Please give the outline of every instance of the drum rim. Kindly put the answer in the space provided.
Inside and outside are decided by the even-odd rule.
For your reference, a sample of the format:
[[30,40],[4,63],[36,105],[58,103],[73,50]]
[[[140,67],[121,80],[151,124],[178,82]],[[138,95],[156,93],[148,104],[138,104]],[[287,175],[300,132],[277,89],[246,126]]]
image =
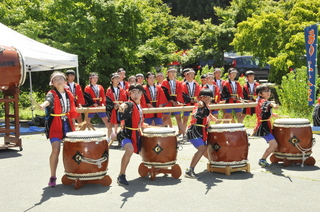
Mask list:
[[[310,124],[310,121],[308,119],[300,118],[288,118],[286,119],[276,119],[274,122],[275,125],[306,125]],[[299,120],[302,122],[290,122],[288,120],[292,121],[297,120],[295,121]],[[287,120],[288,122],[286,122]]]
[[[146,128],[143,130],[143,134],[174,134],[176,132],[175,129],[171,128],[161,127],[157,128]],[[160,129],[165,129],[168,131],[160,131]],[[158,130],[158,131],[155,130],[159,129]],[[147,129],[147,133],[146,131]]]
[[209,129],[223,129],[238,128],[245,128],[244,124],[242,123],[234,123],[232,124],[226,123],[222,124],[219,124],[211,125],[210,124]]
[[173,133],[169,134],[171,133],[166,134],[162,133],[156,134],[144,134],[146,133],[142,134],[142,137],[146,137],[150,138],[155,137],[160,138],[158,137],[164,138],[175,137],[177,136]]
[[[66,138],[71,139],[77,139],[79,138],[84,139],[99,138],[107,136],[105,135],[107,134],[101,131],[72,131],[74,132],[69,132],[66,134]],[[77,133],[79,133],[80,132],[87,132],[85,133],[91,132],[88,134],[84,134],[82,133],[77,135]],[[92,133],[92,135],[89,134]]]

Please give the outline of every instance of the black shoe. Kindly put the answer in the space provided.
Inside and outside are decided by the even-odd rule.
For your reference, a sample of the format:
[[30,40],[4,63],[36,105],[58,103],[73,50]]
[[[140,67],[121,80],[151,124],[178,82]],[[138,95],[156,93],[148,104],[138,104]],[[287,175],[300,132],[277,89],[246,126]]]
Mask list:
[[124,174],[120,175],[119,175],[117,179],[117,183],[120,185],[129,185],[128,180],[127,182],[126,178]]
[[185,177],[189,178],[198,179],[200,178],[197,174],[196,175],[192,169],[188,169],[185,173]]

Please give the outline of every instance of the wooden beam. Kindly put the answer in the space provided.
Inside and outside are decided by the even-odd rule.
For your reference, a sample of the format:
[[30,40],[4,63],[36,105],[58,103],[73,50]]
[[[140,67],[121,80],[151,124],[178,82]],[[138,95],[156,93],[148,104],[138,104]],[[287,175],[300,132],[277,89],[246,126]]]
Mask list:
[[[195,106],[180,106],[176,107],[168,107],[148,108],[144,108],[142,109],[144,114],[157,113],[173,112],[177,112],[192,111],[194,107]],[[212,110],[217,109],[222,109],[241,108],[247,108],[256,107],[258,103],[254,102],[249,102],[251,103],[243,103],[223,104],[218,104],[210,105],[210,109]],[[81,108],[77,108],[77,112],[80,113],[86,113],[86,112],[90,113],[105,112],[106,108],[104,106],[101,106],[97,107],[91,107],[87,108],[83,107]]]

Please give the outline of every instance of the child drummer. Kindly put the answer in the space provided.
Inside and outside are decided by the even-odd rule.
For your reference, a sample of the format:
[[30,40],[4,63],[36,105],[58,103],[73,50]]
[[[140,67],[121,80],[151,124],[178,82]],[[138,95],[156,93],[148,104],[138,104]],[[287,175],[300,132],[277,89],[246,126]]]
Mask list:
[[[256,87],[260,84],[254,81],[255,73],[251,70],[248,71],[247,70],[245,74],[247,81],[243,86],[243,99],[247,101],[245,102],[255,102],[257,98],[256,89]],[[242,113],[241,120],[242,123],[246,115],[248,115],[252,116],[255,112],[255,108],[244,108]]]
[[[108,119],[109,122],[108,127],[108,142],[110,142],[112,138],[113,138],[117,135],[119,121],[117,117],[117,111],[121,103],[128,100],[127,99],[127,94],[125,90],[121,87],[119,83],[120,81],[120,77],[117,73],[113,73],[110,77],[111,81],[111,86],[107,89],[106,94],[106,112]],[[114,131],[111,129],[114,128]]]
[[199,96],[200,102],[195,105],[192,116],[191,124],[187,130],[187,135],[188,139],[197,150],[197,151],[193,156],[191,161],[190,166],[185,173],[185,177],[198,179],[199,177],[196,173],[195,175],[194,169],[200,159],[206,152],[207,148],[206,144],[207,136],[207,131],[209,120],[216,121],[216,118],[210,113],[210,109],[208,107],[213,97],[213,92],[209,89],[204,89],[200,91]]
[[[167,104],[167,100],[165,95],[161,87],[161,86],[155,84],[155,76],[153,73],[149,72],[146,74],[146,78],[147,84],[143,86],[143,87],[145,91],[145,99],[148,99],[150,103],[146,105],[150,108],[157,107],[162,107]],[[157,126],[163,126],[162,115],[162,113],[155,113],[153,114],[145,114],[144,117],[144,121],[149,125],[153,125],[153,123]]]
[[140,127],[145,127],[148,125],[143,123],[142,107],[140,105],[140,101],[143,94],[143,88],[141,84],[131,84],[128,93],[129,93],[130,101],[121,104],[118,110],[118,114],[120,119],[123,123],[122,124],[123,128],[119,132],[117,136],[118,139],[121,143],[122,147],[125,151],[121,161],[121,166],[119,175],[117,181],[119,185],[129,185],[128,180],[127,182],[125,173],[131,157],[133,153],[138,153],[140,144]]
[[263,167],[270,166],[270,165],[266,160],[268,156],[276,150],[278,145],[276,140],[272,133],[271,123],[270,121],[270,117],[273,116],[277,117],[279,115],[275,114],[272,114],[272,108],[277,108],[277,104],[273,104],[268,100],[270,97],[270,88],[266,85],[260,85],[256,87],[256,92],[258,95],[256,110],[257,122],[254,130],[254,134],[258,136],[262,136],[266,141],[269,145],[269,147],[267,148],[259,161],[259,165]]
[[[70,69],[66,71],[67,86],[74,96],[75,104],[76,107],[80,107],[83,105],[85,105],[85,101],[81,86],[79,84],[74,82],[75,78],[75,71]],[[77,117],[77,122],[80,123],[82,122],[82,115],[80,112]]]
[[[207,82],[203,87],[203,89],[210,89],[213,93],[213,97],[211,101],[211,104],[218,104],[220,101],[220,91],[218,86],[213,83],[214,79],[214,76],[210,73],[206,75],[207,81]],[[211,112],[213,116],[215,116],[218,120],[218,109],[216,109]]]
[[[193,106],[198,100],[198,96],[201,89],[201,87],[194,79],[195,75],[195,71],[191,68],[186,68],[188,69],[184,69],[187,71],[185,77],[186,77],[186,81],[182,83],[181,87],[182,89],[182,95],[184,99],[184,104],[187,106]],[[186,136],[184,134],[185,133],[190,114],[190,112],[189,111],[185,111],[183,114],[183,121],[182,119],[183,128],[179,130],[183,133],[183,140],[186,140]]]
[[47,116],[50,116],[46,121],[46,135],[50,140],[52,151],[49,159],[50,163],[51,176],[48,184],[51,188],[56,186],[56,172],[60,150],[61,142],[65,136],[67,132],[74,131],[74,124],[78,114],[77,114],[73,95],[70,91],[65,88],[66,79],[65,75],[61,72],[55,70],[51,76],[49,85],[53,85],[53,89],[48,92],[46,96],[46,99],[40,106],[42,110],[46,109]]
[[[86,86],[84,91],[89,94],[94,102],[93,106],[90,107],[106,106],[106,100],[105,91],[103,87],[101,85],[97,84],[98,80],[99,79],[98,74],[93,72],[94,73],[90,73],[89,78],[90,84]],[[108,120],[106,112],[100,112],[96,113],[89,113],[86,121],[87,121],[89,124],[91,120],[95,115],[96,114],[102,119],[107,129],[108,127]]]
[[[235,80],[236,77],[238,72],[237,70],[233,68],[228,68],[229,79],[224,83],[222,93],[223,99],[227,100],[226,101],[226,104],[233,103],[241,103],[240,99],[243,99],[243,91],[241,86],[239,82]],[[232,119],[232,112],[233,110],[236,114],[236,118],[237,116],[238,123],[242,123],[242,109],[240,108],[234,108],[232,109],[225,109],[225,118],[228,119]]]

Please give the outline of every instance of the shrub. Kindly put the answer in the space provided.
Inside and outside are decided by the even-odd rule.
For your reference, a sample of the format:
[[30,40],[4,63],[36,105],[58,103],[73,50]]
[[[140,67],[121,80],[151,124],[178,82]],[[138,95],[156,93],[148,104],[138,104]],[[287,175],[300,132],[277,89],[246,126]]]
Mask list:
[[288,73],[287,75],[282,77],[282,82],[280,86],[276,87],[280,102],[281,106],[281,111],[286,114],[293,118],[295,117],[311,119],[311,115],[313,110],[313,106],[308,106],[308,89],[307,76],[307,72],[305,68],[300,68],[302,69],[297,69],[296,73],[292,72]]
[[[19,95],[19,108],[27,108],[31,107],[32,101],[31,103],[30,97],[30,93],[26,92],[21,92]],[[44,102],[46,93],[33,92],[32,95],[32,97],[37,103],[42,104],[40,103]],[[35,105],[34,106],[35,108]]]

